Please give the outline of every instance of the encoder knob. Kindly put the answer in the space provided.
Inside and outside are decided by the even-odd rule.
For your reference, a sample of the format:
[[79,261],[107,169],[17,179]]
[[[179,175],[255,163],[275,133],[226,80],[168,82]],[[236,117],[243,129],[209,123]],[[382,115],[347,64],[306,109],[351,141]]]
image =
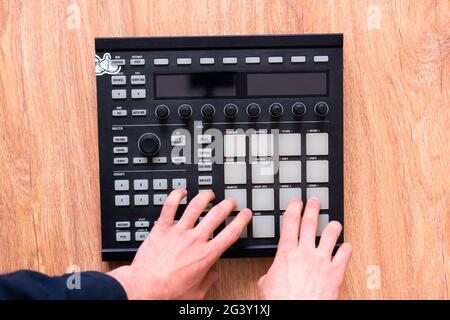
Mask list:
[[272,117],[280,117],[283,113],[284,110],[282,105],[279,103],[273,103],[270,105],[269,112]]
[[238,110],[237,106],[234,104],[230,104],[232,103],[228,104],[227,104],[224,109],[224,113],[226,117],[232,119],[230,118],[235,118],[237,116]]
[[213,105],[209,104],[204,104],[201,109],[201,113],[204,118],[212,118],[215,114],[215,109]]
[[329,108],[327,104],[324,102],[319,102],[315,105],[314,109],[315,113],[319,116],[324,116],[329,112]]
[[139,138],[138,143],[138,147],[140,151],[141,152],[145,155],[150,156],[157,154],[160,149],[161,145],[161,142],[158,136],[152,133],[145,133]]
[[155,111],[156,116],[160,119],[164,119],[168,118],[168,117],[170,113],[169,108],[165,105],[158,105]]
[[261,110],[260,106],[258,104],[254,103],[250,103],[247,107],[246,111],[248,116],[252,118],[255,118],[260,114]]
[[184,119],[189,119],[192,115],[192,110],[191,106],[187,104],[184,104],[179,107],[178,112],[179,116]]
[[299,117],[303,116],[306,112],[306,107],[304,103],[300,102],[297,102],[293,104],[292,108],[292,112],[295,117]]

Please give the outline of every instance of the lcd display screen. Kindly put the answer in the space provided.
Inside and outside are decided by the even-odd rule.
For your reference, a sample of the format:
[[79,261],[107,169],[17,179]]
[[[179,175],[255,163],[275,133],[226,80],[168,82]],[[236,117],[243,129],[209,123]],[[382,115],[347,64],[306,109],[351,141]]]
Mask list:
[[172,74],[155,75],[155,92],[156,98],[201,98],[224,97],[235,97],[237,92],[236,77],[236,73],[232,72],[213,72],[209,73]]
[[309,73],[303,72],[301,73],[255,73],[247,74],[247,96],[297,96],[320,95],[328,95],[327,72],[315,73],[311,72]]

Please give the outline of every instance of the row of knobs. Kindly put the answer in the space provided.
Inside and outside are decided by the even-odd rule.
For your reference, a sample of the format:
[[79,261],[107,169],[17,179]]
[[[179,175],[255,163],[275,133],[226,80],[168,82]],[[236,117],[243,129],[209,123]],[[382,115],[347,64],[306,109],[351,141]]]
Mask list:
[[[297,102],[292,105],[291,112],[296,117],[302,117],[306,112],[306,107],[304,103],[300,102]],[[269,112],[271,116],[276,118],[281,116],[284,112],[284,108],[282,104],[278,103],[272,103],[269,108]],[[249,117],[254,118],[258,117],[261,112],[261,109],[259,105],[255,103],[251,103],[246,107],[246,112]],[[236,117],[238,112],[238,107],[234,104],[230,103],[224,106],[224,113],[227,118],[231,119]],[[193,112],[191,106],[184,104],[178,108],[178,115],[183,119],[189,119],[192,115]],[[317,116],[325,116],[329,111],[328,105],[324,102],[318,102],[314,107],[314,111]],[[215,109],[213,105],[209,104],[204,104],[201,109],[201,113],[204,118],[212,118],[215,114]],[[155,109],[156,116],[160,119],[165,119],[169,117],[170,112],[168,107],[164,105],[160,105]]]

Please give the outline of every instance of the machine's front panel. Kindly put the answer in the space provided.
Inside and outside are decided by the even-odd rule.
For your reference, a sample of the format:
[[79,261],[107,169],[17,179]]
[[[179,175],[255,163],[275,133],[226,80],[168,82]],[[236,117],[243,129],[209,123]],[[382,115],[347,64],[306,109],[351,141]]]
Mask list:
[[182,50],[97,51],[98,65],[104,73],[97,72],[103,256],[105,260],[127,259],[132,257],[157,220],[167,195],[175,188],[187,188],[188,195],[178,210],[177,220],[191,199],[202,189],[212,189],[217,196],[212,205],[227,197],[234,198],[239,206],[225,223],[229,223],[239,209],[247,207],[253,210],[254,217],[235,245],[224,254],[228,256],[269,256],[274,254],[279,237],[283,214],[290,199],[317,196],[321,199],[321,207],[318,237],[327,221],[337,220],[343,223],[342,116],[342,47],[302,47],[300,35],[298,47],[282,48],[248,48],[227,50],[210,48],[206,49],[187,48]]

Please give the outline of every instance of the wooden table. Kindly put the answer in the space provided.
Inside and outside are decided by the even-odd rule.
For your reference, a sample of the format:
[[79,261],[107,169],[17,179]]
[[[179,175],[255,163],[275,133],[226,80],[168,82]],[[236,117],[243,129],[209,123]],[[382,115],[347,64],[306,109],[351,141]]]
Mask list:
[[[2,170],[0,182],[0,272],[6,272],[21,268],[29,268],[52,274],[63,274],[71,264],[83,269],[108,270],[113,266],[101,262],[100,252],[99,192],[95,77],[94,72],[94,37],[99,36],[133,36],[235,34],[344,33],[345,131],[345,181],[346,239],[354,245],[354,252],[342,291],[342,297],[359,299],[426,298],[448,299],[450,287],[450,129],[450,6],[447,0],[425,1],[224,1],[204,0],[182,1],[11,1],[0,2],[0,62],[0,162]],[[270,265],[271,259],[221,260],[217,265],[221,278],[209,294],[208,298],[257,298],[255,283]]]

